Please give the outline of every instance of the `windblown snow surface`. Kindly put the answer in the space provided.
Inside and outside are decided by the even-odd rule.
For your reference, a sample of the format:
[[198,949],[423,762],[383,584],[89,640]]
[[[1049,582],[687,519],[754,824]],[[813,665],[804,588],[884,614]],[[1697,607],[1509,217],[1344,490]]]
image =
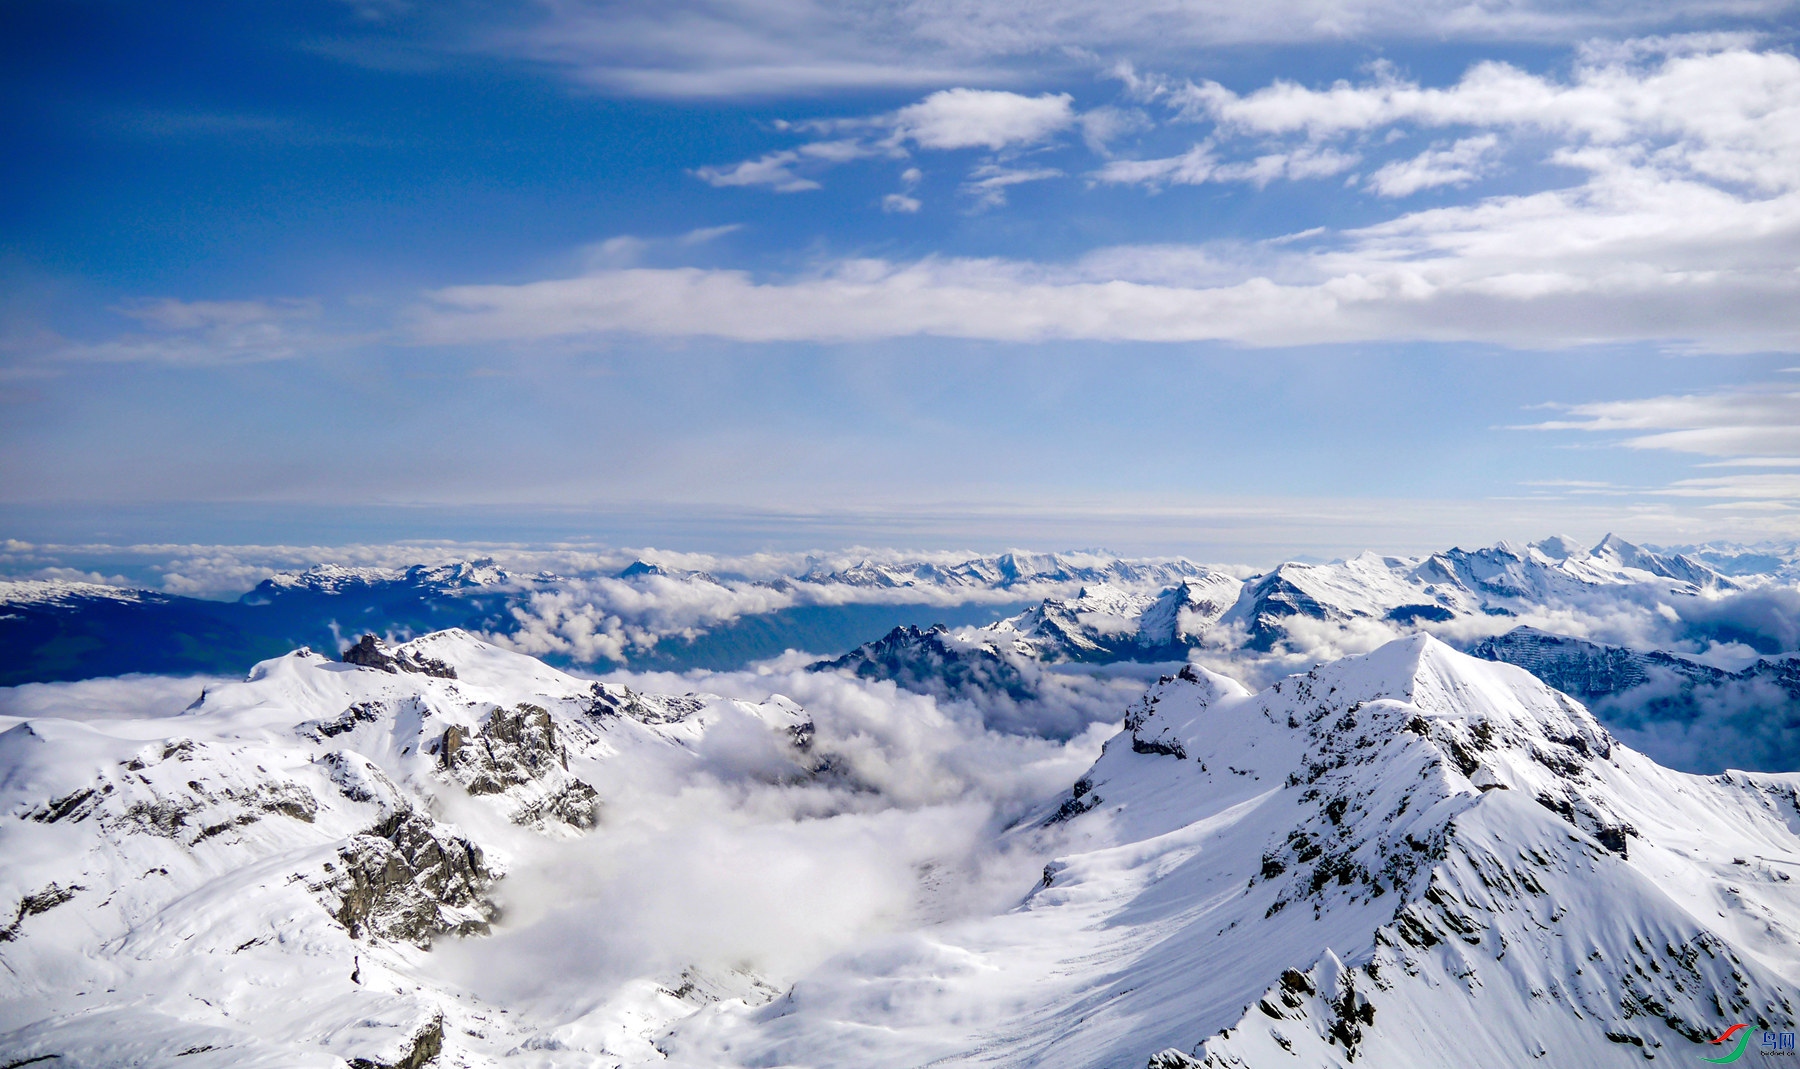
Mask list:
[[1195,665],[1160,680],[1113,727],[1062,741],[990,731],[968,705],[802,667],[597,684],[452,630],[393,647],[367,642],[346,665],[300,650],[182,702],[164,679],[21,687],[0,731],[0,1064],[223,1066],[1053,1066],[1057,1067],[1625,1065],[1696,1058],[1730,1024],[1791,1028],[1800,994],[1800,775],[1673,773],[1618,743],[1577,703],[1513,666],[1473,659],[1421,634],[1287,678],[1258,693]]

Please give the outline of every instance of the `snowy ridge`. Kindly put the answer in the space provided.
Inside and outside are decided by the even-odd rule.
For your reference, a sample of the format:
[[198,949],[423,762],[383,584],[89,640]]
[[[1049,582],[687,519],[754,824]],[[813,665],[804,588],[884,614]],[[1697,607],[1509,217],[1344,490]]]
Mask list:
[[1522,546],[1507,543],[1472,551],[1453,549],[1422,558],[1381,556],[1370,553],[1326,565],[1288,563],[1247,583],[1241,597],[1220,622],[1239,631],[1250,648],[1267,649],[1287,638],[1287,622],[1297,617],[1318,620],[1383,619],[1405,624],[1448,621],[1460,616],[1513,615],[1535,608],[1582,600],[1608,588],[1642,588],[1667,596],[1683,597],[1736,589],[1738,584],[1690,557],[1658,555],[1609,535],[1590,552],[1562,537]]
[[[400,664],[444,665],[446,673],[339,664],[305,650],[259,664],[245,682],[210,689],[186,709],[146,718],[0,719],[0,909],[6,923],[0,931],[0,1050],[11,1060],[56,1055],[73,1065],[358,1066],[488,1063],[520,1043],[490,1008],[434,987],[426,963],[434,940],[484,934],[497,914],[491,891],[516,854],[590,832],[605,810],[593,783],[606,767],[648,747],[681,750],[719,727],[757,735],[802,779],[819,763],[807,744],[805,712],[783,699],[757,705],[705,697],[650,697],[582,680],[451,630],[378,651]],[[691,1011],[690,1001],[649,998],[650,1023]]]
[[952,564],[915,561],[874,562],[866,559],[847,567],[832,569],[816,565],[795,577],[801,582],[871,588],[903,588],[933,586],[949,588],[1003,590],[1026,587],[1108,583],[1139,588],[1161,588],[1181,580],[1210,574],[1206,569],[1182,559],[1133,561],[1096,554],[1046,554],[1014,552],[990,557],[979,557]]
[[841,957],[764,1009],[717,1008],[692,1019],[666,1045],[677,1063],[1068,1066],[1531,1065],[1554,1052],[1558,1064],[1633,1066],[1660,1055],[1683,1057],[1733,1023],[1791,1028],[1800,991],[1800,886],[1785,874],[1800,863],[1800,776],[1702,777],[1671,772],[1618,744],[1576,703],[1511,666],[1478,661],[1422,635],[1285,680],[1258,695],[1196,666],[1160,682],[1129,715],[1127,728],[1048,818],[1081,845],[1053,860],[1021,909]]
[[[251,599],[289,592],[336,595],[359,588],[400,585],[447,594],[462,589],[517,585],[519,578],[496,566],[492,559],[484,558],[470,561],[459,560],[435,565],[417,564],[403,568],[359,567],[322,563],[300,572],[277,572],[244,597]],[[546,574],[533,577],[537,581],[555,578]]]
[[983,639],[1030,658],[1052,662],[1121,659],[1181,659],[1236,601],[1245,584],[1230,576],[1208,572],[1153,593],[1102,585],[1082,589],[1077,597],[1068,600],[1046,599],[1042,604],[982,630]]
[[[273,576],[233,603],[93,586],[30,583],[7,594],[20,611],[0,615],[0,677],[13,683],[143,672],[235,671],[294,644],[341,648],[340,621],[398,638],[458,626],[523,652],[584,665],[729,668],[796,648],[828,655],[873,637],[874,626],[986,625],[993,605],[1018,614],[969,642],[1049,664],[1183,661],[1196,649],[1262,679],[1421,628],[1469,643],[1501,629],[1504,618],[1563,628],[1571,616],[1602,626],[1626,613],[1638,632],[1670,631],[1669,645],[1696,649],[1758,627],[1756,606],[1708,608],[1744,595],[1786,597],[1786,588],[1771,574],[1722,575],[1694,555],[1652,551],[1609,536],[1589,550],[1563,538],[1414,557],[1363,555],[1326,564],[1286,563],[1249,580],[1179,559],[1122,559],[1100,553],[1012,554],[962,559],[891,556],[844,561],[740,562],[759,578],[637,559],[618,569],[616,560],[582,562],[572,574],[514,573],[485,558],[402,568],[325,565]],[[1773,554],[1712,555],[1735,568],[1782,564]],[[1650,620],[1658,602],[1675,605],[1676,619]]]
[[[1664,675],[1692,682],[1718,683],[1728,675],[1723,670],[1664,652],[1643,652],[1555,635],[1530,627],[1520,627],[1478,643],[1470,652],[1479,658],[1510,663],[1523,668],[1555,688],[1585,701],[1637,687]],[[1755,666],[1745,671],[1755,673]]]
[[168,596],[153,591],[118,587],[103,584],[56,579],[52,580],[0,580],[0,606],[75,607],[86,600],[101,600],[119,603],[141,603],[147,601],[167,600]]
[[1051,663],[1180,660],[1195,648],[1272,650],[1294,641],[1294,625],[1311,621],[1338,625],[1376,620],[1409,629],[1471,617],[1512,615],[1559,604],[1584,602],[1599,593],[1645,590],[1674,598],[1733,590],[1739,585],[1688,556],[1655,554],[1610,535],[1590,552],[1561,537],[1522,547],[1506,543],[1475,551],[1454,549],[1424,557],[1392,557],[1369,553],[1327,564],[1286,563],[1246,581],[1203,569],[1159,590],[1101,583],[1083,588],[1074,599],[1051,597],[1018,615],[964,635],[971,647],[989,647],[1023,658]]
[[893,681],[906,689],[949,697],[983,696],[998,693],[1023,700],[1031,691],[1019,664],[1001,655],[992,644],[975,644],[939,625],[926,629],[903,626],[838,658],[815,663],[813,671],[846,670],[864,679]]

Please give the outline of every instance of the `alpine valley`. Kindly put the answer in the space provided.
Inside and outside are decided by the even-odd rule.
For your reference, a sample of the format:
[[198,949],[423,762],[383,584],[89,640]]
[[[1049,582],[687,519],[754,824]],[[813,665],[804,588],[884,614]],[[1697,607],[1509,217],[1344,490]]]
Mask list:
[[1033,1066],[1102,1069],[1210,1067],[1634,1065],[1721,1056],[1722,1033],[1794,1031],[1800,1013],[1800,555],[1793,546],[1645,548],[1612,537],[1245,569],[1082,553],[690,561],[645,553],[551,569],[536,560],[468,559],[274,572],[235,601],[23,574],[0,590],[0,930],[0,1066],[212,1066]]

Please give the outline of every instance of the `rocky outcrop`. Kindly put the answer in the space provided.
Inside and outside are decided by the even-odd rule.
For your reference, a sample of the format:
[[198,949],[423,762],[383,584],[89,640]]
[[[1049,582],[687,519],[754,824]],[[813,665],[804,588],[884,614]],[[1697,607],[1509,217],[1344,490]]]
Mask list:
[[396,674],[403,672],[420,674],[448,679],[457,679],[457,673],[453,666],[439,659],[428,657],[413,651],[389,647],[371,634],[364,634],[358,642],[345,650],[341,656],[344,663]]
[[94,817],[103,828],[117,834],[149,833],[191,846],[275,814],[311,824],[318,810],[318,802],[304,784],[240,767],[222,757],[218,745],[197,746],[189,739],[173,739],[149,745],[139,755],[101,773],[93,783],[36,805],[21,815],[25,819],[44,824],[79,823]]
[[382,704],[372,701],[355,702],[338,716],[329,720],[321,719],[309,720],[295,726],[296,733],[313,741],[321,741],[353,731],[363,724],[380,722],[385,714]]
[[550,712],[540,707],[521,702],[513,711],[495,710],[477,731],[455,726],[448,727],[435,745],[441,768],[473,795],[509,795],[518,805],[512,817],[516,823],[541,825],[550,819],[577,829],[590,829],[597,823],[600,803],[593,787],[569,773],[567,755]]
[[339,850],[337,863],[326,863],[326,877],[312,889],[325,897],[333,917],[355,938],[388,939],[428,947],[434,936],[486,934],[498,909],[484,894],[495,874],[489,870],[479,847],[412,810],[400,810],[352,839]]
[[1665,653],[1639,651],[1548,633],[1526,625],[1480,642],[1469,652],[1480,659],[1507,662],[1525,669],[1549,685],[1587,702],[1633,689],[1660,677],[1677,681],[1675,685],[1719,682],[1727,675],[1720,670]]
[[693,696],[653,695],[636,692],[621,684],[595,682],[591,687],[585,712],[590,717],[603,720],[610,717],[626,717],[651,726],[678,723],[704,708],[704,702]]
[[812,671],[849,670],[862,679],[892,681],[905,690],[943,697],[965,697],[975,694],[1003,693],[1020,702],[1035,696],[1018,667],[996,652],[991,645],[957,641],[942,624],[922,629],[905,624],[839,658],[817,662],[808,668]]
[[14,919],[4,927],[0,927],[0,942],[9,942],[16,939],[26,918],[43,913],[68,901],[85,888],[78,883],[64,887],[52,881],[48,886],[37,892],[23,896],[15,911]]
[[1344,614],[1322,603],[1288,576],[1285,572],[1302,570],[1299,566],[1284,565],[1265,576],[1251,580],[1243,589],[1238,602],[1223,618],[1228,622],[1238,623],[1245,628],[1248,648],[1267,652],[1287,637],[1287,621],[1294,619],[1331,620]]
[[359,1057],[351,1059],[349,1063],[351,1069],[420,1069],[431,1062],[442,1052],[444,1035],[443,1018],[439,1016],[434,1018],[423,1028],[412,1036],[395,1060],[385,1061]]

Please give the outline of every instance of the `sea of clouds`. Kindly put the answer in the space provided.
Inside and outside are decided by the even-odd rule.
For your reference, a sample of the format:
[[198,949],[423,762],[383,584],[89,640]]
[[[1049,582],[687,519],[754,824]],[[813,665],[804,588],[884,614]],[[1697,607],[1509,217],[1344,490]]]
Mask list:
[[806,708],[816,727],[814,751],[831,756],[831,774],[802,778],[764,730],[712,731],[691,749],[672,748],[609,763],[595,784],[604,799],[604,833],[552,844],[512,860],[499,896],[504,918],[492,938],[447,944],[432,960],[443,979],[553,1028],[566,1042],[604,1037],[615,1045],[629,1042],[623,1025],[651,994],[693,981],[742,991],[753,979],[780,990],[837,952],[867,940],[959,917],[1004,911],[1022,900],[1067,832],[1059,825],[1039,826],[1058,797],[1090,765],[1115,726],[1108,718],[1064,740],[990,729],[976,707],[789,663],[736,672],[615,676],[642,690],[715,693],[754,702],[780,694]]
[[[1044,583],[999,590],[931,586],[888,588],[782,581],[806,573],[915,560],[950,566],[979,555],[973,551],[910,551],[874,548],[735,556],[586,545],[531,545],[422,542],[336,546],[50,545],[0,541],[0,576],[143,586],[191,596],[233,598],[277,572],[301,570],[322,562],[387,570],[487,557],[517,577],[506,626],[483,637],[519,651],[577,665],[622,664],[661,645],[675,646],[742,621],[802,606],[1000,604],[1074,595],[1079,585]],[[1421,626],[1462,649],[1521,625],[1606,645],[1675,652],[1733,674],[1759,661],[1800,651],[1800,589],[1788,578],[1751,579],[1749,589],[1698,597],[1674,597],[1650,587],[1604,586],[1564,594],[1513,616],[1475,616]],[[1644,686],[1594,702],[1594,711],[1627,741],[1673,767],[1716,772],[1729,765],[1764,770],[1800,769],[1800,712],[1789,692],[1763,678],[1697,684],[1655,672]],[[953,692],[915,680],[910,685],[1000,733],[1057,740],[1075,739],[1095,724],[1112,723],[1161,666],[1049,667],[1023,662],[1024,691],[1000,681]],[[1217,628],[1190,659],[1256,687],[1323,662],[1372,650],[1414,628],[1382,619],[1321,620],[1288,620],[1286,640],[1267,651],[1249,648],[1243,634]],[[783,671],[841,650],[824,649],[790,655],[761,667]],[[618,572],[638,559],[653,561],[673,574],[617,578]],[[1771,560],[1793,560],[1793,547],[1765,547]],[[1104,559],[1097,552],[1065,555],[1086,564]],[[530,577],[547,571],[560,577],[553,583],[534,583]],[[716,582],[685,578],[691,572],[704,572]],[[1223,566],[1241,576],[1250,568]]]

